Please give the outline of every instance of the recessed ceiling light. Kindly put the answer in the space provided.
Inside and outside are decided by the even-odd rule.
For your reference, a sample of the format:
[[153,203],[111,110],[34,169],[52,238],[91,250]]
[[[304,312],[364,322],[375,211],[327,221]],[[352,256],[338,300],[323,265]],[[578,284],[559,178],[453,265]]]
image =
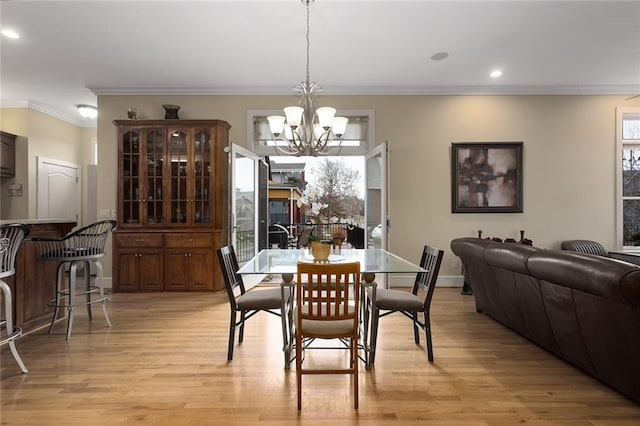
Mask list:
[[18,39],[20,38],[19,34],[15,31],[11,29],[3,29],[1,32],[3,36],[8,37],[6,38]]
[[429,58],[434,61],[438,61],[446,59],[449,55],[447,52],[439,52],[434,54]]
[[495,70],[490,73],[490,77],[494,78],[498,78],[498,77],[502,76],[503,72],[500,70]]

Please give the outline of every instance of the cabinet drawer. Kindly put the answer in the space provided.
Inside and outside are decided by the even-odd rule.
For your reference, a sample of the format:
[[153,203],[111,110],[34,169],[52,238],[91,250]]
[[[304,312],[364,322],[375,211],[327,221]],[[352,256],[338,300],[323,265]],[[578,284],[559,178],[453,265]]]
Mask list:
[[115,244],[119,247],[162,247],[162,234],[148,234],[114,234]]
[[206,233],[181,233],[177,234],[165,234],[165,248],[180,248],[203,247],[211,247],[213,244],[213,238],[212,234]]

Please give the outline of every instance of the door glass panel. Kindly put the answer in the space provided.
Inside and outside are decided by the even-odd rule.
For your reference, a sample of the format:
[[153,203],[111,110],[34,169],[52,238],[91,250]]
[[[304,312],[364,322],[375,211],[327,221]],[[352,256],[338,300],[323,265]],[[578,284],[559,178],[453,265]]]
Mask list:
[[211,157],[211,143],[209,131],[204,130],[196,132],[194,143],[195,189],[194,199],[195,205],[195,212],[194,223],[211,223],[212,220],[211,215],[210,201],[212,194],[210,193],[211,189],[212,164]]
[[257,253],[257,237],[256,232],[258,219],[257,204],[258,197],[257,182],[257,175],[258,157],[253,153],[236,145],[232,145],[232,186],[233,190],[232,197],[232,226],[231,239],[239,262],[244,262],[252,258]]
[[139,208],[140,204],[140,170],[139,166],[140,156],[140,146],[139,133],[135,131],[128,131],[123,135],[122,162],[123,186],[123,191],[122,216],[125,223],[140,223],[140,212]]
[[367,247],[387,249],[387,222],[386,218],[387,214],[386,195],[386,144],[382,144],[367,154],[365,171],[366,179],[366,213]]
[[171,162],[170,171],[171,175],[170,186],[171,212],[170,210],[171,223],[185,223],[187,216],[187,204],[188,198],[187,188],[188,176],[187,163],[188,163],[186,138],[187,134],[182,131],[178,130],[171,133],[170,140],[170,148],[169,157]]
[[163,203],[162,184],[164,153],[164,134],[156,129],[146,134],[146,184],[145,188],[147,224],[163,224]]

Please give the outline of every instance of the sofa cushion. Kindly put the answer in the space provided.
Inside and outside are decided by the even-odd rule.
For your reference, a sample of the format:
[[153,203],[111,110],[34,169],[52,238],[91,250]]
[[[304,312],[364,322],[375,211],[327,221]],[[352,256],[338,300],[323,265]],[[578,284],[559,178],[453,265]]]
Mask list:
[[540,250],[530,255],[527,266],[531,274],[539,279],[610,299],[640,307],[640,290],[638,289],[640,280],[640,267],[626,262],[604,257],[557,250]]
[[506,243],[495,243],[485,247],[484,254],[484,259],[489,265],[523,274],[529,274],[527,266],[527,261],[532,254],[537,252],[542,249],[534,247],[520,244]]

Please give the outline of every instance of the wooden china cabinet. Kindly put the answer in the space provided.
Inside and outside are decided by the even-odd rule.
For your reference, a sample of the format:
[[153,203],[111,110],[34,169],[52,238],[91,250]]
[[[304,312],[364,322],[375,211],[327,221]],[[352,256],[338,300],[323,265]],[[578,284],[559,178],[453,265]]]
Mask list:
[[228,144],[229,123],[219,120],[114,120],[118,129],[118,228],[114,233],[114,256],[113,291],[218,291],[224,288],[215,251],[226,243],[225,214],[227,210],[227,158],[224,150]]

